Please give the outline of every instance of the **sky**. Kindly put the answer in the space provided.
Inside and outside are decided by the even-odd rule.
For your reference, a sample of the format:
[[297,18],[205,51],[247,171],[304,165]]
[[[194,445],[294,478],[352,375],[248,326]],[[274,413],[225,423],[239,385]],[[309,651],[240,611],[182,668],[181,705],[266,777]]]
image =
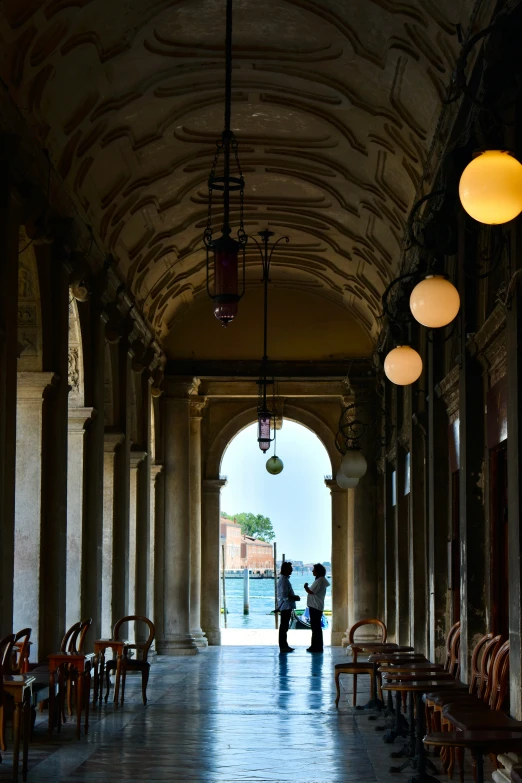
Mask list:
[[331,503],[330,492],[324,483],[324,476],[331,474],[331,464],[325,448],[315,434],[301,425],[285,419],[281,430],[277,431],[277,454],[284,463],[284,469],[278,476],[272,476],[266,470],[265,465],[268,457],[273,455],[273,445],[265,455],[260,451],[257,441],[257,423],[247,427],[234,438],[225,451],[220,472],[228,478],[228,482],[221,492],[221,510],[231,515],[243,512],[261,514],[271,519],[276,535],[278,560],[284,552],[286,558],[311,562],[331,561]]

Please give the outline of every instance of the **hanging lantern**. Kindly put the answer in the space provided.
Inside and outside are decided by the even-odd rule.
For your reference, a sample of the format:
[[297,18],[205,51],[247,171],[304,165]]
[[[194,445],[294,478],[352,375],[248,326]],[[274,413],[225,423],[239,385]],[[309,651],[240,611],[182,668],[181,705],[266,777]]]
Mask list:
[[397,385],[408,385],[416,381],[420,376],[422,372],[422,360],[418,352],[409,346],[405,345],[394,348],[386,357],[384,364],[384,371],[388,379]]
[[268,459],[266,463],[266,470],[272,475],[278,475],[283,471],[284,465],[281,459],[275,455],[274,455]]
[[265,409],[258,412],[258,444],[261,451],[265,452],[269,449],[272,438],[270,437],[271,433],[271,413]]
[[360,449],[354,448],[349,448],[346,452],[342,459],[340,471],[347,479],[356,479],[357,481],[367,473],[367,463],[365,458]]
[[453,284],[443,275],[429,275],[415,286],[410,296],[410,309],[415,319],[421,324],[430,328],[440,328],[448,325],[457,315],[460,305],[459,293]]
[[462,174],[459,185],[459,195],[463,207],[470,216],[479,222],[490,225],[502,224],[514,219],[522,212],[522,164],[507,151],[499,150],[488,150],[481,153],[470,162]]
[[238,287],[238,255],[241,245],[229,236],[223,235],[216,240],[212,240],[211,247],[214,257],[214,292],[212,296],[214,303],[214,314],[221,322],[224,327],[232,321],[237,313],[240,298]]
[[339,487],[343,489],[352,489],[356,487],[359,483],[359,478],[349,478],[344,475],[340,469],[337,474],[336,481]]

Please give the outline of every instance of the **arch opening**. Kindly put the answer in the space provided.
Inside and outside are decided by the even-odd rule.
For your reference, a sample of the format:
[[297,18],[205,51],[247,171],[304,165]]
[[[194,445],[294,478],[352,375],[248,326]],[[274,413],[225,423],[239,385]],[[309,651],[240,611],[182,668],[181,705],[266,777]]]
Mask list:
[[[330,494],[324,482],[325,475],[331,473],[331,458],[324,444],[311,428],[285,416],[282,427],[276,433],[276,452],[285,465],[281,474],[274,476],[266,472],[265,463],[274,452],[274,446],[264,455],[257,446],[257,423],[245,423],[230,440],[223,451],[220,472],[228,478],[221,495],[220,544],[220,595],[222,643],[277,644],[276,622],[273,612],[275,599],[274,558],[278,577],[283,555],[295,565],[291,580],[294,591],[301,599],[296,605],[298,617],[306,608],[307,602],[303,582],[313,583],[311,567],[316,562],[324,563],[331,583],[332,520]],[[291,631],[291,644],[310,645],[310,633],[303,629]],[[331,626],[331,590],[327,590],[325,606],[327,624]],[[244,573],[247,568],[249,573],[248,611],[245,606]],[[329,642],[329,633],[326,629],[324,641]],[[227,610],[225,631],[225,604]]]

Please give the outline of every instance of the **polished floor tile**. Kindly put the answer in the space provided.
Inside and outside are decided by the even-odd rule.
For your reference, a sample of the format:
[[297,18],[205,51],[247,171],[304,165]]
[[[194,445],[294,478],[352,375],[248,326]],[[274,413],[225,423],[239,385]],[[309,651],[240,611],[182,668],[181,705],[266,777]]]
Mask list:
[[[304,783],[388,783],[392,780],[407,781],[412,772],[391,776],[388,772],[390,746],[384,746],[367,715],[352,711],[348,700],[349,690],[343,695],[339,711],[334,706],[333,664],[346,654],[337,648],[327,648],[323,655],[308,655],[303,648],[283,657],[272,647],[223,647],[210,649],[190,658],[157,658],[153,665],[148,690],[149,704],[142,706],[139,677],[128,677],[125,707],[116,709],[111,704],[92,710],[89,735],[76,742],[73,723],[69,720],[59,737],[47,738],[46,714],[39,716],[35,739],[30,749],[29,783],[48,781],[55,783],[158,783],[165,781],[189,781],[193,783],[259,783],[277,781]],[[0,780],[12,780],[11,754],[6,753],[0,769]],[[361,704],[367,696],[363,677],[359,687]],[[346,677],[342,687],[350,688],[352,679]]]

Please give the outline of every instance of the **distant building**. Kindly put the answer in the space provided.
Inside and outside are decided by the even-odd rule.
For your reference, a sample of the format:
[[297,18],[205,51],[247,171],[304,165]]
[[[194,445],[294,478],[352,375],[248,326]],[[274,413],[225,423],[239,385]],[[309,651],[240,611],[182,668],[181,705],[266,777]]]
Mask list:
[[[273,545],[242,534],[240,525],[236,521],[220,517],[220,539],[225,548],[225,570],[239,570],[247,567],[253,571],[263,571],[267,569],[273,569]],[[222,550],[220,548],[220,559]]]
[[241,546],[241,559],[243,568],[248,568],[254,571],[261,571],[273,568],[273,545],[269,543],[263,542],[250,536],[243,536]]
[[[220,521],[221,535],[221,544],[225,546],[225,569],[231,569],[236,570],[242,568],[241,553],[242,535],[240,526],[236,521],[221,517]],[[220,547],[220,558],[223,550]]]

